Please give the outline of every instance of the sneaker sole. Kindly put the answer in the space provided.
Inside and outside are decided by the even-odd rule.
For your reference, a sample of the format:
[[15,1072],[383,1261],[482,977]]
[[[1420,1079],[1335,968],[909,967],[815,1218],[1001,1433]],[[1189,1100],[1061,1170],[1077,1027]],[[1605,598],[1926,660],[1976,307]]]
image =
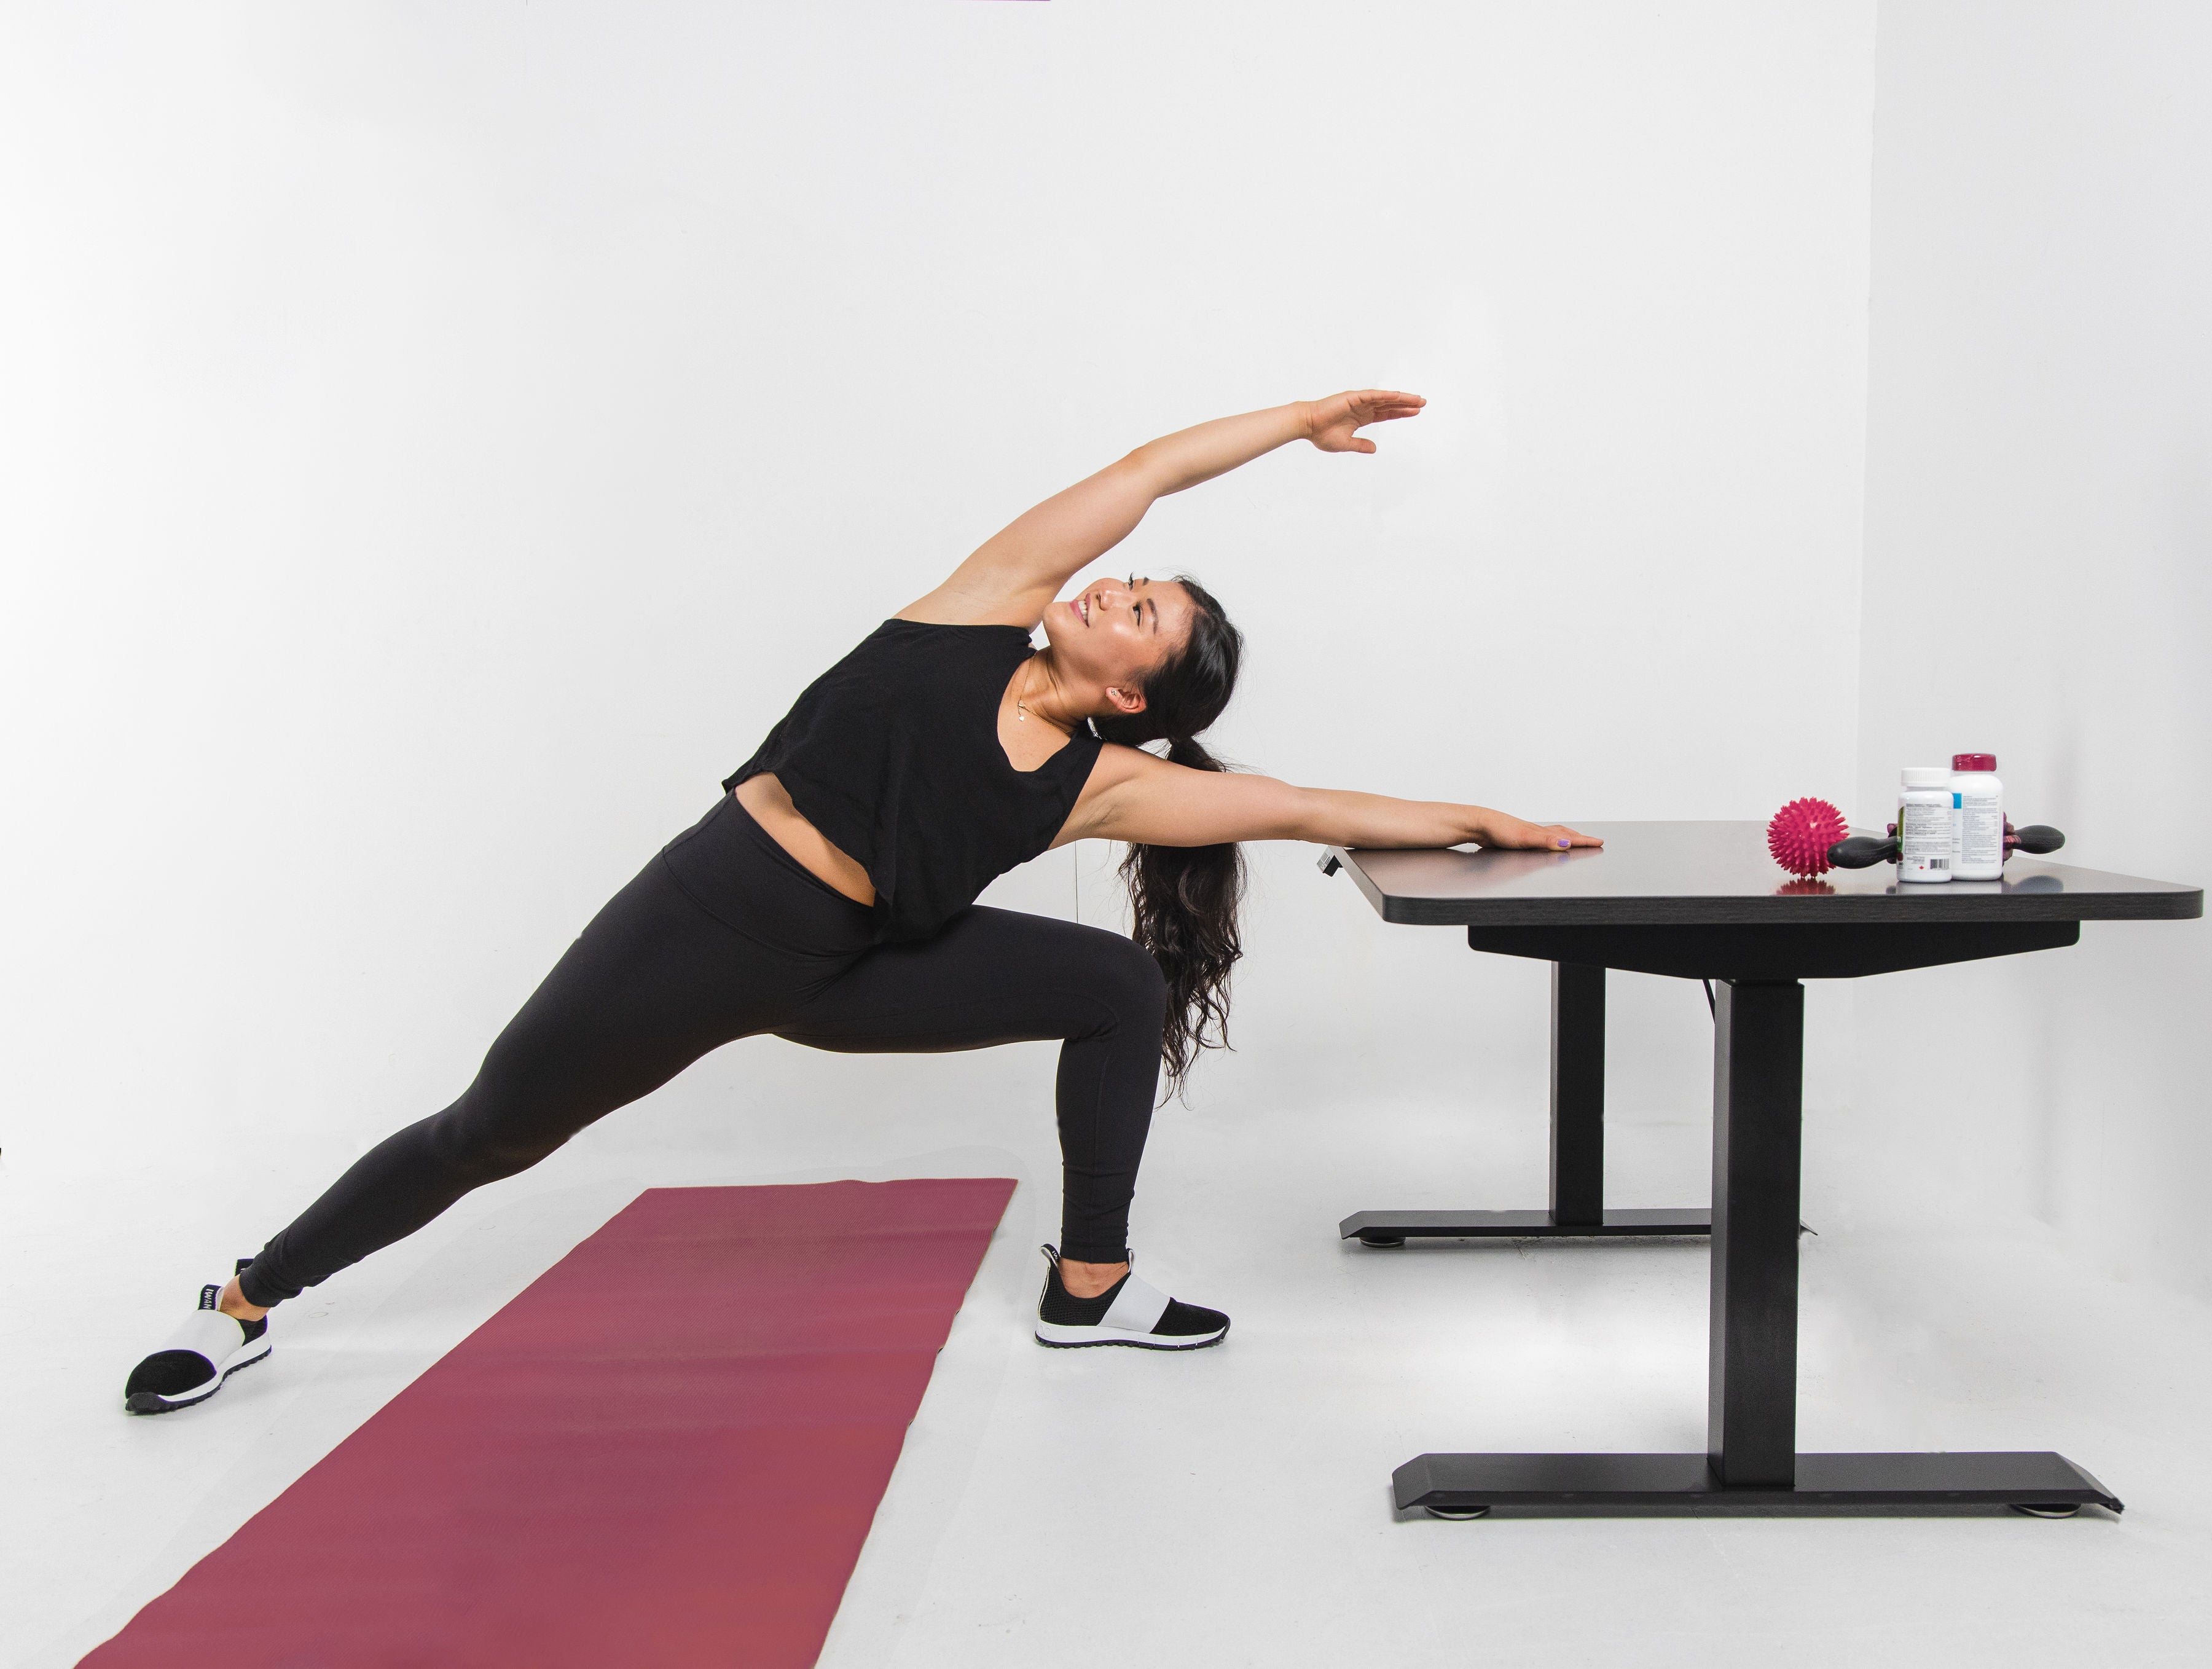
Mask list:
[[131,1415],[156,1415],[184,1409],[208,1400],[219,1391],[230,1375],[267,1359],[273,1350],[273,1343],[264,1338],[260,1350],[229,1363],[216,1378],[204,1389],[177,1398],[167,1398],[146,1391],[127,1397],[124,1408]]
[[1048,1348],[1063,1349],[1116,1347],[1176,1351],[1209,1348],[1224,1341],[1229,1330],[1227,1325],[1210,1334],[1193,1336],[1185,1340],[1128,1334],[1115,1336],[1097,1327],[1083,1327],[1038,1322],[1034,1334],[1037,1343]]

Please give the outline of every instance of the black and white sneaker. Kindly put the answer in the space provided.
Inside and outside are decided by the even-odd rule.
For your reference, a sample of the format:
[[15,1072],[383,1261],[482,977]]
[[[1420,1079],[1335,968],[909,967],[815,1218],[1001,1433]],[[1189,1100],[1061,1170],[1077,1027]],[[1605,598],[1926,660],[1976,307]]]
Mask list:
[[160,1349],[140,1362],[126,1380],[124,1408],[130,1414],[160,1414],[191,1405],[212,1397],[231,1374],[266,1358],[272,1349],[266,1317],[248,1324],[218,1309],[221,1286],[204,1286],[197,1309]]
[[1226,1314],[1175,1300],[1131,1272],[1100,1296],[1080,1300],[1068,1293],[1060,1278],[1058,1249],[1048,1244],[1041,1248],[1049,1265],[1040,1302],[1036,1337],[1040,1343],[1059,1349],[1115,1344],[1158,1349],[1193,1349],[1217,1344],[1224,1337],[1231,1322]]

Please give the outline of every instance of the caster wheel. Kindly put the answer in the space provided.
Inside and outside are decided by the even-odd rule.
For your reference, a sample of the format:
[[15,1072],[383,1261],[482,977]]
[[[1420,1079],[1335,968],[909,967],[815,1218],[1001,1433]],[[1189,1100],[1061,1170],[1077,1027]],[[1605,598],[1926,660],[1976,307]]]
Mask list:
[[1487,1516],[1492,1509],[1486,1505],[1464,1508],[1441,1508],[1431,1506],[1423,1509],[1432,1518],[1449,1521],[1469,1521]]
[[1382,1249],[1401,1247],[1405,1245],[1405,1238],[1401,1236],[1394,1237],[1387,1235],[1362,1233],[1359,1237],[1360,1243],[1366,1247]]
[[2076,1516],[2081,1509],[2079,1503],[2060,1502],[2011,1502],[2013,1510],[2025,1515],[2043,1519],[2066,1519]]

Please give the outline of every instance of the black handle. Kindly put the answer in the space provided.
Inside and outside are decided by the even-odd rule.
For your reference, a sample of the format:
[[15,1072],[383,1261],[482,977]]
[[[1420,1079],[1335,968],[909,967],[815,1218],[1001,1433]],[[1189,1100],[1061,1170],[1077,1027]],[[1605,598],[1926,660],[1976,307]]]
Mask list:
[[1852,836],[1834,844],[1828,849],[1827,856],[1831,863],[1838,868],[1855,869],[1867,868],[1881,862],[1896,861],[1899,855],[1899,841],[1870,836]]
[[1334,850],[1325,850],[1317,861],[1317,867],[1321,874],[1325,877],[1333,875],[1341,866],[1340,861]]
[[2065,843],[2065,835],[2051,825],[2033,825],[2014,831],[2010,844],[2015,850],[2033,855],[2046,854],[2062,849]]

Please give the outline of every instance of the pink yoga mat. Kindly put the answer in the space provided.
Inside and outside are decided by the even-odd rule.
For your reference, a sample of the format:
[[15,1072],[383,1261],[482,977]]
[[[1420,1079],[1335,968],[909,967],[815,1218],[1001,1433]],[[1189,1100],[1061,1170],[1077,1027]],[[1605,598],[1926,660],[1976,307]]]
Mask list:
[[815,1661],[951,1323],[1015,1185],[1004,1179],[650,1190],[555,1265],[85,1660],[98,1669],[220,1665],[225,1669],[658,1669],[662,1665],[801,1669]]

